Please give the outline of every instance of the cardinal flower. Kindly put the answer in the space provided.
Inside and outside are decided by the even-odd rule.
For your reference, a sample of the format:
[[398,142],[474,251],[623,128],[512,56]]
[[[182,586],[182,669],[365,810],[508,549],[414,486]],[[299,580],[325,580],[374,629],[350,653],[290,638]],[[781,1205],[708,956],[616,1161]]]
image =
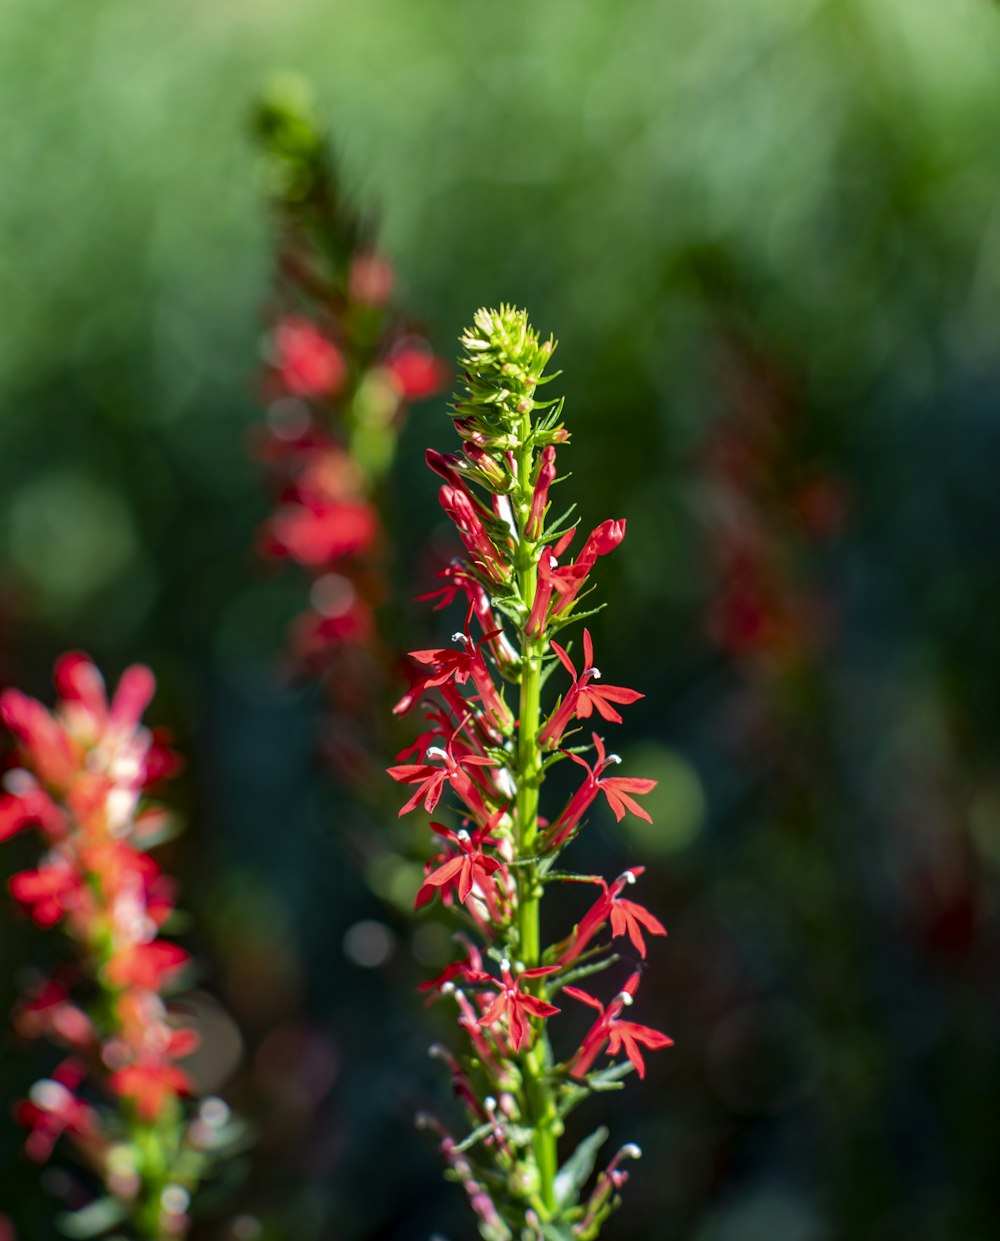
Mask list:
[[400,783],[417,785],[416,791],[399,812],[399,818],[414,809],[422,802],[427,813],[433,812],[447,783],[475,816],[489,817],[483,798],[484,791],[469,775],[468,768],[494,768],[499,765],[495,759],[455,751],[451,743],[447,749],[432,746],[426,753],[427,758],[443,759],[445,765],[440,767],[431,763],[398,765],[388,769],[390,775]]
[[669,1037],[649,1027],[619,1019],[624,1008],[631,1005],[639,983],[639,974],[634,972],[619,995],[606,1008],[595,998],[575,987],[567,986],[562,989],[565,993],[597,1010],[599,1014],[570,1063],[571,1076],[578,1079],[584,1078],[606,1043],[608,1055],[615,1056],[623,1051],[642,1079],[645,1075],[645,1064],[641,1048],[655,1050],[671,1046],[674,1042]]
[[[515,979],[511,972],[510,962],[505,959],[501,963],[502,985],[479,1020],[479,1027],[489,1027],[504,1019],[510,1043],[515,1053],[524,1050],[530,1042],[532,1035],[530,1018],[544,1019],[560,1011],[556,1006],[522,989],[522,981],[547,975],[557,970],[558,966],[543,966],[525,970]],[[485,973],[473,977],[474,981],[495,983],[493,976]]]
[[542,632],[549,616],[554,617],[567,611],[575,601],[598,557],[610,553],[621,543],[625,535],[626,521],[622,519],[606,521],[592,531],[577,558],[571,565],[559,567],[559,558],[568,548],[575,534],[575,529],[566,532],[551,549],[544,548],[538,562],[536,595],[526,627],[527,634],[536,636]]
[[190,959],[189,954],[177,945],[169,941],[157,939],[147,943],[128,943],[113,955],[106,968],[106,979],[116,986],[137,988],[153,991],[159,990],[166,979],[184,967]]
[[450,367],[425,347],[405,346],[392,353],[387,363],[387,369],[402,398],[408,401],[424,400],[442,390],[448,382]]
[[444,989],[456,979],[467,981],[471,980],[472,976],[483,972],[482,956],[477,946],[462,933],[458,933],[455,937],[466,949],[466,955],[462,959],[449,963],[439,975],[419,985],[418,990],[429,993],[428,1003],[432,1002],[439,995],[444,993]]
[[538,538],[542,532],[545,514],[549,503],[549,490],[556,477],[555,450],[554,445],[547,445],[542,451],[526,529],[527,537],[534,540]]
[[178,1097],[189,1094],[192,1088],[190,1079],[187,1074],[169,1061],[159,1059],[126,1066],[114,1072],[109,1079],[111,1089],[134,1104],[139,1115],[145,1120],[154,1121],[161,1115],[167,1105]]
[[421,699],[428,689],[443,686],[452,681],[461,687],[471,679],[477,690],[481,701],[495,723],[502,728],[511,721],[511,713],[495,684],[483,654],[483,647],[492,642],[503,629],[496,628],[475,643],[467,632],[453,634],[453,640],[462,644],[459,649],[448,648],[411,651],[408,657],[426,669],[415,678],[410,690],[394,707],[394,714],[405,714]]
[[67,859],[55,857],[52,861],[36,870],[20,872],[12,877],[9,884],[10,890],[15,899],[26,908],[38,926],[48,928],[54,926],[69,912],[78,906],[82,897],[86,895],[84,879]]
[[378,534],[378,519],[371,506],[363,502],[290,503],[278,509],[265,526],[262,535],[262,548],[267,555],[275,557],[286,556],[308,568],[316,568],[362,552],[372,545]]
[[347,368],[340,350],[312,323],[306,319],[289,317],[277,326],[274,333],[275,364],[283,384],[291,394],[301,397],[318,397],[335,393],[343,384],[347,376]]
[[598,758],[593,768],[577,754],[568,755],[588,772],[584,783],[571,798],[549,830],[547,843],[550,848],[559,847],[578,826],[583,816],[600,793],[604,793],[617,821],[621,822],[627,810],[648,822],[652,821],[647,811],[634,800],[634,795],[643,795],[653,790],[657,782],[649,778],[626,777],[602,777],[602,772],[609,766],[622,760],[615,754],[607,755],[602,739],[595,733],[592,738]]
[[498,909],[497,874],[506,875],[505,867],[499,859],[483,853],[484,845],[497,844],[486,829],[480,829],[471,835],[465,829],[455,832],[438,823],[432,823],[431,827],[440,836],[456,845],[459,850],[458,855],[447,856],[442,865],[431,871],[415,897],[415,908],[420,908],[433,898],[435,891],[444,892],[455,890],[460,901],[463,905],[476,888],[482,893],[492,911]]
[[502,552],[493,541],[486,527],[479,505],[464,487],[446,485],[439,488],[439,499],[443,509],[453,522],[476,567],[495,584],[501,584],[510,579],[511,570]]
[[90,1018],[72,1001],[67,987],[56,977],[44,981],[19,1002],[14,1010],[12,1026],[17,1033],[28,1038],[47,1036],[75,1051],[90,1053],[95,1045],[95,1030]]
[[51,840],[65,836],[66,824],[64,815],[48,795],[34,783],[33,779],[24,772],[18,772],[23,791],[0,796],[0,842],[29,827],[37,825]]
[[24,1147],[30,1159],[41,1163],[48,1159],[57,1140],[64,1134],[87,1143],[97,1138],[99,1129],[96,1112],[76,1096],[75,1091],[86,1074],[84,1068],[74,1060],[67,1060],[54,1071],[50,1078],[35,1082],[28,1098],[17,1105],[15,1114],[19,1122],[30,1130]]
[[565,649],[553,640],[551,645],[561,663],[575,680],[547,721],[539,736],[540,743],[552,746],[557,745],[565,729],[574,718],[582,720],[590,718],[594,710],[607,722],[621,723],[623,719],[613,704],[628,705],[645,696],[640,692],[617,686],[600,686],[592,683],[602,675],[593,662],[593,643],[588,629],[583,630],[584,669],[578,677],[574,664]]
[[647,955],[643,931],[656,935],[666,935],[666,930],[657,918],[641,904],[623,898],[621,894],[627,886],[634,884],[646,868],[639,866],[626,871],[610,886],[601,879],[603,893],[582,918],[558,958],[558,963],[564,966],[578,957],[604,924],[610,920],[612,934],[615,938],[627,934],[633,945],[643,958]]

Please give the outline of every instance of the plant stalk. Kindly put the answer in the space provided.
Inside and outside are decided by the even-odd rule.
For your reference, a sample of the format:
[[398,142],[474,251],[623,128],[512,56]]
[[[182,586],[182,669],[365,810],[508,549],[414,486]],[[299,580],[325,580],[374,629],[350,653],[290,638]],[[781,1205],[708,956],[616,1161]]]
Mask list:
[[[537,546],[525,536],[532,499],[531,473],[530,418],[524,414],[521,423],[521,439],[515,517],[518,530],[516,569],[520,597],[524,607],[519,636],[520,662],[519,730],[517,749],[516,852],[520,861],[532,858],[538,834],[538,811],[542,766],[539,748],[541,672],[544,638],[531,638],[525,631],[536,590]],[[533,1131],[533,1146],[539,1179],[538,1197],[547,1214],[553,1214],[556,1206],[554,1185],[558,1164],[556,1147],[558,1118],[554,1098],[544,1076],[548,1047],[542,1021],[534,1020],[534,1040],[521,1065],[527,1118]],[[536,863],[517,868],[519,952],[525,969],[540,965],[540,901],[542,887]]]

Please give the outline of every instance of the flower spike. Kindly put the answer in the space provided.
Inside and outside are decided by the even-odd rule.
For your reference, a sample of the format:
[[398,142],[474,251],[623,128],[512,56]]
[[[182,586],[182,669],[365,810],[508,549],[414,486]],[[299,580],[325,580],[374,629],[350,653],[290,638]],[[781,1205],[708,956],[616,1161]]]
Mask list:
[[[0,718],[15,737],[21,767],[8,774],[9,794],[0,801],[0,838],[34,826],[46,849],[37,867],[13,875],[9,887],[14,898],[40,928],[63,930],[73,950],[74,964],[24,998],[15,1015],[16,1030],[30,1038],[45,1037],[71,1053],[48,1077],[36,1083],[15,1113],[28,1131],[26,1153],[35,1161],[46,1161],[62,1138],[103,1184],[137,1237],[152,1241],[188,1235],[188,1201],[224,1150],[224,1140],[206,1147],[184,1102],[195,1088],[182,1062],[197,1047],[197,1032],[179,1025],[164,999],[191,962],[187,951],[160,934],[174,907],[174,886],[148,852],[148,827],[162,824],[166,813],[144,802],[148,788],[176,770],[179,761],[141,721],[156,687],[151,671],[141,666],[126,669],[111,700],[96,666],[84,655],[72,652],[58,660],[53,678],[61,698],[53,712],[13,688],[0,693]],[[135,1175],[123,1179],[119,1171],[125,1150]]]
[[[555,343],[536,334],[524,312],[507,305],[479,312],[461,339],[463,388],[454,400],[453,417],[461,452],[427,451],[427,464],[440,478],[439,498],[466,552],[439,575],[444,585],[426,596],[439,611],[457,602],[465,610],[462,626],[452,637],[453,646],[414,651],[412,685],[395,709],[402,716],[424,701],[428,728],[388,772],[410,790],[400,815],[419,808],[441,815],[450,804],[462,825],[430,824],[443,844],[429,861],[415,903],[420,908],[437,898],[474,937],[461,939],[466,952],[421,989],[456,1003],[460,1052],[440,1052],[472,1131],[459,1142],[435,1122],[452,1174],[465,1185],[483,1239],[597,1235],[627,1177],[618,1164],[630,1155],[624,1146],[589,1190],[583,1182],[570,1193],[556,1187],[563,1116],[590,1091],[589,1071],[600,1052],[622,1056],[645,1075],[643,1052],[669,1045],[667,1035],[621,1018],[638,982],[637,973],[607,1005],[565,982],[608,963],[596,941],[605,925],[645,958],[646,936],[666,934],[657,917],[623,893],[644,870],[637,865],[610,884],[597,878],[602,893],[564,938],[545,949],[540,934],[540,903],[547,883],[587,879],[554,871],[554,856],[572,841],[601,793],[619,822],[627,812],[647,821],[651,816],[637,799],[652,791],[655,781],[605,772],[620,761],[593,732],[590,760],[564,740],[579,721],[622,722],[619,708],[640,700],[640,692],[602,682],[589,629],[583,631],[581,671],[555,635],[570,624],[600,560],[625,538],[625,519],[604,521],[588,535],[574,560],[568,558],[575,529],[546,528],[553,488],[558,485],[557,450],[570,439],[561,419],[563,402],[539,398]],[[560,1020],[559,991],[594,1008],[598,1015],[582,1045],[561,1064],[553,1051],[551,1028]],[[541,815],[540,794],[548,766],[566,756],[583,769],[583,780],[551,824]],[[543,711],[543,689],[548,673],[562,668],[571,682]]]

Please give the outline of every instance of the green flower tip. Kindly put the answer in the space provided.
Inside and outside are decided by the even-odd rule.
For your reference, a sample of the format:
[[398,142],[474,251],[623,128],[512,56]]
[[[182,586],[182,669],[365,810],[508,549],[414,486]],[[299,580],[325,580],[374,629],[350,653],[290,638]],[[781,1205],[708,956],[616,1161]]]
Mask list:
[[473,325],[462,333],[459,340],[466,355],[461,359],[470,395],[506,406],[508,397],[529,400],[538,384],[543,382],[543,371],[556,347],[556,340],[551,336],[543,341],[529,322],[527,311],[502,303],[498,309],[480,308],[474,315]]
[[305,76],[289,71],[272,74],[261,92],[255,111],[255,129],[268,154],[278,163],[301,164],[310,162],[322,148],[322,138],[315,110],[311,86]]

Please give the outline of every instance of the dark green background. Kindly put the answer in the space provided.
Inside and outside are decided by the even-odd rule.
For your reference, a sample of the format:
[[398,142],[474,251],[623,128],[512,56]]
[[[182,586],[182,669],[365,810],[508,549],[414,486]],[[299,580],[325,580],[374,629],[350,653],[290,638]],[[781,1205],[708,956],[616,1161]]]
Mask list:
[[[644,1016],[676,1037],[645,1083],[614,1097],[613,1132],[646,1148],[609,1235],[625,1241],[986,1241],[997,1228],[1000,1003],[998,945],[1000,662],[997,652],[1000,425],[1000,17],[985,0],[629,0],[611,5],[444,2],[22,0],[0,6],[0,661],[4,677],[44,694],[51,659],[67,645],[90,648],[111,672],[141,657],[162,679],[155,716],[174,725],[191,762],[179,792],[191,829],[169,860],[184,879],[206,986],[243,1022],[247,1047],[232,1087],[261,1130],[258,1164],[235,1209],[264,1219],[267,1237],[333,1241],[471,1236],[456,1190],[440,1187],[434,1153],[410,1122],[416,1107],[448,1103],[422,1048],[441,1031],[417,1009],[405,917],[370,891],[343,838],[367,831],[362,811],[325,780],[313,754],[318,695],[281,689],[272,668],[301,584],[261,574],[249,549],[267,500],[246,450],[271,257],[248,120],[255,93],[274,68],[308,73],[356,194],[378,212],[406,304],[446,355],[476,305],[511,299],[560,338],[575,494],[586,522],[627,515],[630,537],[599,577],[609,608],[595,626],[604,675],[648,692],[621,732],[625,758],[660,778],[654,830],[619,830],[598,815],[588,865],[647,864],[645,895],[670,927],[643,986]],[[840,622],[803,699],[792,702],[714,650],[702,619],[714,589],[702,448],[727,406],[726,347],[736,336],[779,370],[796,396],[797,452],[846,480],[851,522],[840,540],[794,553],[803,579],[831,599]],[[422,550],[440,525],[422,448],[452,444],[442,400],[415,409],[402,444],[390,518],[397,533],[397,628],[428,567]],[[0,1204],[30,1241],[48,1238],[49,1200],[19,1157],[13,1124],[0,1132]],[[382,968],[363,971],[342,952],[343,935],[361,918],[391,926],[397,949]],[[0,1092],[10,1101],[48,1061],[6,1046]],[[4,919],[4,977],[43,951],[24,924]],[[783,722],[752,746],[757,717]]]

